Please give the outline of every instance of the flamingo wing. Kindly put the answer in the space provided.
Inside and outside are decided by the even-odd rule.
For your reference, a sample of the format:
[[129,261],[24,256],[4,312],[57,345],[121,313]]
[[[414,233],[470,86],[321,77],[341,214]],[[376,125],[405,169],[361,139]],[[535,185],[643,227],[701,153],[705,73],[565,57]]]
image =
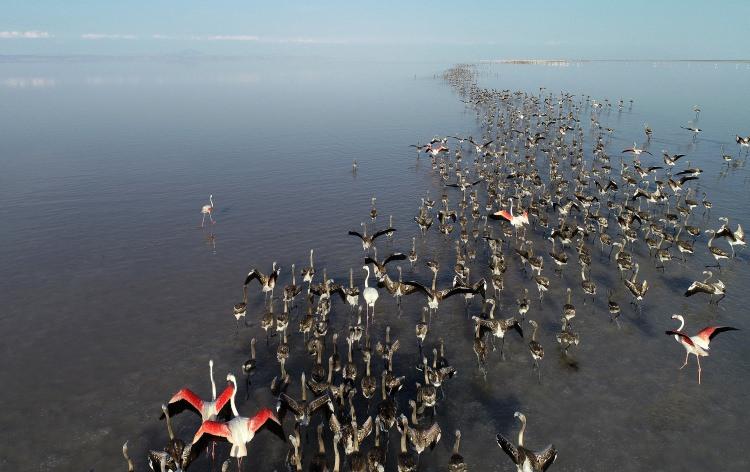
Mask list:
[[230,383],[227,386],[216,399],[215,406],[217,414],[221,412],[223,408],[227,405],[231,398],[234,393],[235,389],[234,384]]
[[539,470],[546,471],[552,464],[556,460],[557,454],[557,449],[552,445],[548,445],[543,451],[536,453],[534,459],[535,465]]
[[431,291],[426,287],[420,283],[415,281],[404,281],[403,284],[409,286],[413,287],[417,290],[423,292],[426,296],[431,297],[432,295]]
[[356,236],[363,240],[365,240],[364,239],[363,235],[356,231],[349,231],[348,234],[354,236]]
[[407,259],[407,256],[402,253],[393,253],[386,258],[383,263],[384,266],[390,262],[397,260],[403,260]]
[[507,221],[511,221],[513,218],[511,214],[506,210],[502,210],[492,214],[495,216],[499,216],[507,220]]
[[283,440],[285,439],[281,423],[276,415],[269,408],[263,408],[250,419],[248,423],[248,428],[254,433],[258,431],[262,427],[270,420],[271,422],[269,426],[275,425],[275,427],[269,429]]
[[464,293],[477,293],[478,291],[470,287],[462,286],[459,286],[448,289],[442,290],[437,293],[440,299],[443,300],[448,298],[454,295]]
[[374,240],[380,236],[391,232],[395,232],[397,230],[394,228],[386,228],[386,229],[378,231],[372,235],[372,240]]
[[356,432],[358,437],[358,441],[361,442],[372,432],[373,426],[372,418],[370,415],[360,428]]
[[262,283],[262,279],[266,277],[256,269],[252,269],[247,275],[245,281],[244,280],[244,285],[248,285],[253,279],[258,279],[258,281]]
[[711,294],[713,292],[708,285],[698,281],[694,281],[688,288],[684,294],[685,297],[689,297],[697,293],[707,293]]
[[680,331],[669,330],[664,332],[666,333],[664,334],[678,336],[681,340],[688,344],[688,345],[693,346],[695,345],[692,339],[686,334]]
[[740,329],[732,327],[726,326],[718,326],[714,327],[707,327],[701,330],[697,335],[698,337],[706,343],[706,345],[716,336],[722,332],[729,331],[738,330]]
[[290,397],[286,393],[282,393],[279,397],[279,408],[276,410],[280,409],[280,406],[283,405],[287,408],[291,410],[297,415],[302,415],[303,411],[301,407],[297,402],[297,401]]
[[[201,399],[193,392],[189,389],[183,388],[173,395],[168,404],[168,412],[170,416],[172,416],[183,411],[184,409],[189,408],[193,409],[196,413],[201,414],[205,402]],[[161,417],[165,417],[163,413]]]
[[208,420],[209,421],[204,421],[194,436],[193,440],[193,444],[197,444],[205,434],[226,440],[231,439],[231,432],[227,423]]
[[496,440],[498,444],[503,450],[511,459],[516,465],[520,464],[520,457],[519,452],[515,445],[502,435],[497,433]]
[[313,413],[321,407],[327,404],[330,400],[330,397],[327,393],[315,399],[309,403],[309,410],[311,414]]

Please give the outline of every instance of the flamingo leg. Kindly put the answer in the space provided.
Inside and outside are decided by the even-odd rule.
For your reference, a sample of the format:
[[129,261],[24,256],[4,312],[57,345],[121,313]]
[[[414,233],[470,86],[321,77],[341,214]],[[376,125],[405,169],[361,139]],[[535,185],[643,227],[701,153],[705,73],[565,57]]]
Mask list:
[[701,371],[702,371],[700,363],[700,356],[696,355],[697,362],[698,366],[698,380],[699,386],[701,383]]
[[686,353],[685,361],[684,364],[677,370],[680,370],[684,368],[688,363],[689,354],[691,353],[687,352]]

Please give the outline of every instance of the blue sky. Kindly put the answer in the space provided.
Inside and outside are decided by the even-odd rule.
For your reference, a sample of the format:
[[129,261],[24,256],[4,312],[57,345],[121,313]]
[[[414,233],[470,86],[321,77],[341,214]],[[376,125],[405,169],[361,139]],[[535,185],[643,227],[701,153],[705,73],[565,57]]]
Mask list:
[[208,54],[254,55],[273,54],[373,57],[402,57],[411,59],[446,60],[512,58],[665,59],[748,59],[750,4],[749,0],[727,1],[588,1],[580,0],[554,1],[379,1],[375,2],[327,1],[149,0],[108,1],[82,0],[3,0],[0,17],[0,54],[165,54],[193,51]]

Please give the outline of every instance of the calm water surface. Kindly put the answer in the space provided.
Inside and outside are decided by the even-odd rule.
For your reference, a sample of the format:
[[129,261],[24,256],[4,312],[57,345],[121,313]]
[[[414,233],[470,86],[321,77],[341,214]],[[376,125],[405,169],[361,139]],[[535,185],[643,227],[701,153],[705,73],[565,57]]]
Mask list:
[[[206,363],[213,358],[220,387],[226,371],[239,374],[253,336],[259,337],[259,364],[247,402],[240,387],[240,411],[246,414],[275,403],[266,387],[277,370],[274,339],[267,350],[257,320],[262,310],[262,295],[251,290],[249,322],[236,333],[230,306],[239,301],[241,282],[250,266],[267,271],[275,260],[283,267],[282,284],[288,283],[289,265],[305,266],[309,249],[316,249],[316,265],[338,281],[345,281],[350,267],[361,268],[362,246],[345,232],[365,220],[374,195],[382,220],[393,214],[397,237],[380,249],[408,251],[418,227],[411,221],[426,190],[438,198],[442,190],[425,157],[418,161],[409,145],[437,134],[481,134],[475,111],[466,108],[440,74],[452,64],[336,62],[324,59],[262,59],[0,63],[0,334],[0,404],[0,470],[125,471],[120,449],[126,439],[141,471],[146,449],[163,447],[165,433],[158,406],[180,387],[189,386],[205,397],[210,393]],[[579,293],[574,298],[581,344],[574,352],[575,368],[559,356],[555,341],[565,286],[578,287],[579,276],[569,269],[541,304],[534,302],[529,316],[540,321],[540,340],[547,349],[541,385],[531,373],[526,344],[512,337],[506,343],[507,361],[491,360],[487,380],[478,374],[471,346],[472,331],[459,296],[443,304],[426,343],[447,338],[447,356],[458,370],[437,410],[444,437],[434,452],[422,456],[421,470],[437,470],[447,464],[455,428],[463,430],[462,452],[473,470],[513,470],[494,440],[495,432],[515,435],[514,410],[528,415],[527,444],[537,448],[553,441],[561,453],[552,470],[746,470],[747,391],[750,386],[750,350],[746,335],[750,281],[747,251],[726,265],[721,274],[729,293],[718,309],[699,296],[687,299],[680,294],[710,261],[703,236],[696,243],[696,255],[685,266],[672,262],[663,275],[644,262],[640,272],[652,285],[640,315],[627,305],[628,297],[611,266],[594,259],[593,275],[600,287],[615,286],[624,311],[621,330],[607,320],[605,299],[584,306]],[[737,156],[734,134],[750,135],[750,66],[740,63],[585,63],[558,67],[535,65],[478,65],[481,86],[536,92],[540,86],[603,100],[634,99],[632,107],[601,113],[600,122],[615,129],[609,152],[642,141],[645,121],[655,130],[649,150],[685,153],[692,165],[705,169],[698,184],[715,206],[704,222],[714,228],[721,214],[748,227],[748,171],[741,159],[730,169],[721,160],[720,144]],[[703,385],[697,386],[694,363],[678,372],[684,351],[662,332],[674,326],[670,314],[687,313],[689,332],[709,323],[732,325],[745,330],[720,337],[704,362]],[[413,332],[422,301],[407,298],[400,318],[393,300],[382,292],[373,336],[380,339],[387,319],[403,346],[396,359],[397,369],[412,376],[418,350]],[[267,433],[254,440],[245,470],[281,470],[287,446]],[[536,293],[535,283],[519,274],[517,258],[510,255],[505,292],[498,296],[503,313],[512,314],[523,286]],[[422,259],[433,257],[452,267],[454,247],[433,230],[417,247]],[[201,229],[199,209],[213,193],[217,224],[210,230]],[[194,414],[174,418],[178,434],[188,439],[199,425]],[[683,129],[697,103],[702,110],[696,125],[705,130],[695,142]],[[349,325],[348,308],[337,303],[332,316],[335,328]],[[429,271],[420,263],[413,271],[406,263],[404,277],[429,281]],[[310,360],[294,354],[288,369],[297,376]],[[392,433],[390,467],[394,467],[398,434]],[[471,275],[487,270],[480,253]],[[209,462],[202,458],[190,470],[209,470]],[[450,283],[446,270],[438,285]],[[289,342],[302,344],[296,331]],[[298,395],[297,379],[289,391]],[[360,171],[350,171],[355,158]]]

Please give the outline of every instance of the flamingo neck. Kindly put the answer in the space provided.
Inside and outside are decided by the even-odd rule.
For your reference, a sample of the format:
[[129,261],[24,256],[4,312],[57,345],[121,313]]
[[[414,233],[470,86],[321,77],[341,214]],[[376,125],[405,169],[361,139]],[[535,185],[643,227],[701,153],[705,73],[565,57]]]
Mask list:
[[171,441],[172,440],[174,439],[174,433],[172,428],[171,419],[169,412],[166,406],[167,405],[162,405],[162,409],[164,413],[167,425],[168,435]]
[[234,389],[233,387],[232,393],[230,399],[230,404],[232,412],[234,417],[238,417],[240,416],[236,406],[235,399],[237,388],[237,386],[236,381],[234,377],[230,377],[230,382],[232,382]]
[[212,400],[216,401],[216,387],[213,374],[213,361],[210,361],[209,364],[210,372],[210,376],[212,391]]
[[336,438],[334,438],[333,446],[334,452],[334,460],[333,471],[335,472],[339,472],[340,468],[340,460],[338,446],[338,442]]
[[407,453],[406,436],[406,424],[403,426],[405,426],[403,431],[401,435],[401,453]]
[[318,427],[317,432],[317,434],[319,453],[324,454],[325,454],[325,445],[323,439],[323,429],[322,424]]
[[680,325],[677,329],[677,331],[681,331],[683,328],[685,324],[684,318],[681,316],[679,316],[678,319],[680,321]]
[[525,431],[526,426],[526,422],[525,417],[521,416],[521,428],[518,435],[518,446],[523,446],[523,438]]

